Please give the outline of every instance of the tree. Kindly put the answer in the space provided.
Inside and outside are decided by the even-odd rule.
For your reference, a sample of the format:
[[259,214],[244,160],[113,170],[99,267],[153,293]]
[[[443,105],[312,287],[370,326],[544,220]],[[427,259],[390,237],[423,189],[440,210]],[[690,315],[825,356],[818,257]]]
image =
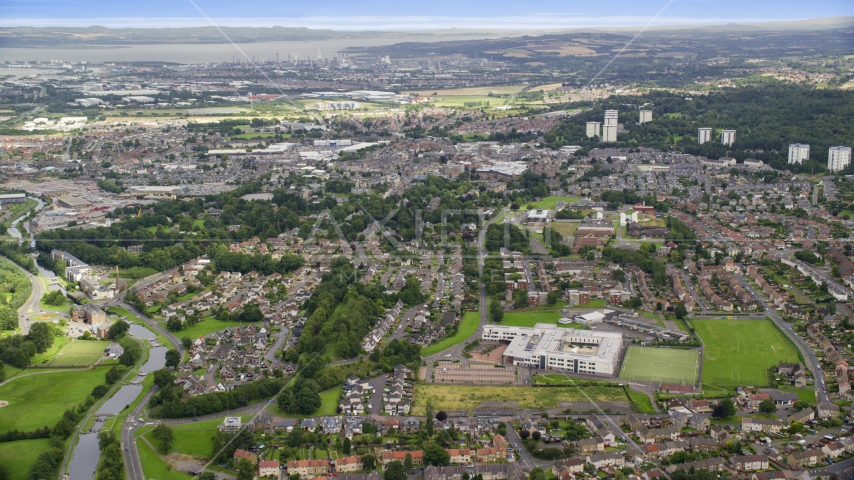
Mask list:
[[125,321],[120,319],[111,325],[108,331],[108,339],[116,340],[122,337],[129,329],[129,324]]
[[531,434],[531,432],[527,430],[521,430],[519,433],[520,436],[523,440],[529,438]]
[[245,458],[241,458],[237,465],[238,474],[237,475],[237,480],[253,480],[254,478],[255,468],[252,462]]
[[443,411],[438,411],[435,417],[438,421],[443,422],[448,418],[448,417],[447,413]]
[[450,456],[446,450],[437,444],[429,444],[424,450],[423,460],[425,465],[442,466],[448,466],[450,463]]
[[678,304],[674,309],[674,313],[677,319],[683,320],[687,317],[688,312],[684,304]]
[[411,453],[407,452],[404,459],[403,466],[404,464],[404,468],[408,473],[413,467],[413,462]]
[[759,408],[760,412],[765,413],[775,413],[777,409],[775,404],[773,400],[769,399],[766,399],[760,402]]
[[345,437],[342,445],[342,449],[343,453],[349,455],[351,450],[351,442],[349,438]]
[[216,480],[216,476],[213,472],[209,471],[205,471],[200,474],[199,479],[200,480]]
[[798,411],[800,411],[804,409],[809,407],[811,405],[807,402],[802,400],[797,400],[799,401],[794,402],[793,407]]
[[715,418],[727,418],[731,417],[736,414],[736,409],[734,404],[731,399],[721,399],[718,403],[713,410],[712,415]]
[[108,385],[114,384],[122,376],[118,371],[117,367],[113,366],[105,375],[105,380]]
[[488,306],[489,314],[491,322],[496,323],[501,323],[503,320],[504,312],[503,308],[497,300],[491,299]]
[[193,342],[191,338],[187,336],[183,336],[181,340],[183,346],[188,349],[192,346]]
[[166,323],[167,328],[171,331],[176,332],[181,331],[184,327],[183,322],[177,317],[171,317]]
[[169,349],[165,355],[166,361],[165,365],[168,367],[177,367],[181,360],[181,355],[178,351],[174,349]]
[[533,433],[532,431],[531,438],[536,441],[540,439],[541,437],[541,433],[538,431],[534,431]]
[[66,274],[66,269],[67,265],[65,259],[61,258],[54,263],[54,271],[57,277],[65,278]]
[[373,470],[376,466],[376,457],[372,454],[367,454],[362,456],[361,461],[364,470],[369,471]]
[[384,480],[407,480],[407,472],[403,465],[400,461],[392,461],[385,466],[383,476]]
[[167,454],[171,450],[174,440],[174,434],[172,430],[168,425],[161,423],[152,431],[152,435],[158,440],[158,448],[162,454]]
[[103,397],[107,392],[109,388],[105,385],[99,385],[95,387],[91,393],[91,396],[95,398],[95,399],[99,399]]
[[298,411],[303,414],[310,415],[320,407],[322,402],[318,394],[313,390],[307,387],[303,387],[295,397],[295,404]]
[[27,339],[32,341],[36,347],[37,353],[42,353],[44,352],[53,345],[55,335],[54,334],[53,327],[49,324],[45,322],[35,322],[30,328]]
[[799,433],[805,430],[803,423],[799,422],[794,422],[790,425],[789,430],[789,434],[794,434]]
[[547,480],[547,476],[543,469],[539,467],[535,467],[531,472],[529,478],[529,480]]
[[170,385],[174,384],[175,379],[175,375],[166,368],[162,368],[153,372],[154,379],[154,383],[158,388],[162,389]]

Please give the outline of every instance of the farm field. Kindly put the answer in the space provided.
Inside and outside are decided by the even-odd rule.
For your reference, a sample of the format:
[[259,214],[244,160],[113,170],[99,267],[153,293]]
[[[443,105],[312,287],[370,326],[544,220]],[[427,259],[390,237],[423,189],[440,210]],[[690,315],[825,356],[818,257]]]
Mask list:
[[88,366],[97,362],[103,355],[106,348],[110,345],[108,342],[80,340],[76,340],[67,347],[60,351],[54,360],[48,364],[52,367]]
[[580,200],[580,197],[566,196],[548,196],[536,202],[531,202],[520,207],[521,211],[527,210],[529,206],[532,206],[533,208],[551,210],[555,209],[558,201],[571,202],[576,202]]
[[620,373],[618,378],[625,380],[644,381],[690,385],[696,384],[699,374],[699,352],[695,350],[685,350],[654,348],[630,346],[625,355]]
[[438,353],[462,342],[466,340],[475,333],[480,323],[480,315],[479,311],[470,312],[466,312],[455,335],[454,336],[445,338],[439,342],[422,349],[421,356],[426,357]]
[[579,402],[598,401],[629,402],[623,388],[601,386],[536,388],[516,386],[477,386],[417,384],[414,390],[412,415],[425,415],[427,402],[430,402],[436,410],[471,411],[481,403],[508,400],[516,401],[518,408],[554,408],[560,402],[581,401]]
[[11,442],[6,442],[0,443],[0,465],[6,468],[10,472],[9,480],[27,480],[29,471],[38,456],[50,448],[50,439],[35,439],[31,440],[22,440]]
[[0,387],[0,398],[11,403],[2,409],[2,422],[0,422],[0,433],[13,430],[27,431],[46,426],[53,427],[62,416],[65,410],[71,406],[84,401],[95,386],[104,383],[105,369],[93,369],[89,370],[67,370],[18,378]]
[[691,320],[692,324],[705,345],[703,368],[703,383],[725,386],[736,385],[764,386],[768,384],[767,369],[781,361],[790,362],[798,362],[799,358],[796,348],[769,320]]

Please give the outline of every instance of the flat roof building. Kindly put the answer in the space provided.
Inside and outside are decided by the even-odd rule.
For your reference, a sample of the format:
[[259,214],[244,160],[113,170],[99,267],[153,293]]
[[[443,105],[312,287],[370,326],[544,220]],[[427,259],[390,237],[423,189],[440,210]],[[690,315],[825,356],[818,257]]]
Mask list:
[[831,172],[837,172],[846,168],[851,163],[851,147],[840,146],[829,147],[828,164],[828,170]]
[[701,144],[707,143],[711,140],[712,132],[712,128],[698,128],[698,143]]
[[17,204],[26,202],[26,195],[22,193],[15,193],[11,194],[0,194],[0,205],[7,204]]
[[482,335],[482,341],[501,341],[510,342],[503,355],[505,359],[510,359],[514,365],[595,375],[616,375],[623,350],[622,334],[618,332],[595,331],[560,328],[553,324],[540,324],[530,327],[521,327],[498,325],[486,325]]
[[790,144],[788,152],[788,164],[801,164],[805,161],[809,159],[810,150],[810,146],[807,144],[801,144]]

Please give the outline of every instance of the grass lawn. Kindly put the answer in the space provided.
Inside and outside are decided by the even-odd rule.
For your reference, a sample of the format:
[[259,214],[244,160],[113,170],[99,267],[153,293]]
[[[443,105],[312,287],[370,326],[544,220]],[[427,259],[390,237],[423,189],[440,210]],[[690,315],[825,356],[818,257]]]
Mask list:
[[172,470],[171,465],[161,460],[156,452],[144,441],[138,441],[137,444],[139,455],[145,478],[163,480],[189,480],[193,478],[191,475]]
[[425,414],[427,402],[431,402],[436,410],[471,411],[483,402],[508,400],[517,402],[518,408],[544,409],[556,407],[559,402],[572,401],[628,401],[625,391],[620,387],[601,386],[536,388],[516,386],[474,386],[427,384],[417,384],[414,389],[412,414],[416,416]]
[[647,381],[688,385],[696,384],[699,374],[699,352],[695,350],[682,350],[631,346],[627,349],[619,376],[621,380]]
[[[36,354],[31,360],[31,364],[35,366],[44,365],[54,358],[60,350],[70,344],[73,340],[69,337],[56,337],[54,340],[53,346],[41,354]],[[6,366],[7,370],[10,366]]]
[[[547,311],[532,311],[510,312],[505,313],[501,325],[532,327],[539,323],[556,324],[561,327],[565,326],[557,323],[559,319],[565,317],[557,310],[551,310]],[[571,325],[565,325],[568,327]]]
[[474,334],[478,327],[480,322],[480,315],[479,311],[469,312],[465,313],[455,336],[445,338],[439,342],[422,349],[421,354],[423,358],[440,352],[464,341]]
[[0,443],[0,464],[10,472],[9,480],[27,480],[30,469],[38,456],[49,449],[49,439],[34,439],[32,440],[22,440],[11,442],[6,442]]
[[[175,335],[179,338],[186,336],[194,339],[200,336],[205,336],[214,332],[222,330],[226,328],[233,328],[239,326],[245,327],[251,324],[245,322],[231,321],[222,321],[211,318],[208,318],[179,332],[175,332]],[[255,323],[256,326],[261,325],[260,323]]]
[[795,347],[769,320],[692,320],[692,324],[705,345],[703,369],[703,382],[714,385],[744,385],[763,386],[768,384],[767,369],[779,362],[799,362],[799,356]]
[[780,390],[782,391],[794,393],[798,396],[799,400],[801,400],[813,404],[817,403],[815,390],[809,389],[797,389],[789,387],[781,387]]
[[105,349],[111,344],[108,342],[81,340],[76,340],[61,352],[48,366],[86,366],[91,365],[98,361],[103,355]]
[[40,308],[46,311],[61,312],[68,312],[72,304],[71,300],[65,300],[62,305],[58,306],[50,305],[44,302],[43,297],[40,301]]
[[650,397],[645,393],[641,392],[637,392],[628,387],[628,391],[632,401],[633,405],[638,412],[652,414],[657,413],[653,405]]
[[46,426],[53,427],[62,416],[65,410],[75,404],[83,402],[95,386],[104,383],[105,370],[99,369],[91,370],[69,370],[18,378],[0,388],[0,399],[9,401],[10,405],[2,409],[2,422],[0,422],[0,433],[16,429],[26,431]]
[[553,210],[556,208],[558,201],[563,201],[567,203],[580,201],[580,197],[568,196],[548,196],[537,202],[531,202],[520,207],[520,211],[526,211],[530,205],[531,206],[538,209]]
[[322,402],[320,408],[314,412],[314,416],[332,416],[337,414],[337,409],[342,389],[341,387],[336,387],[320,393],[319,395]]

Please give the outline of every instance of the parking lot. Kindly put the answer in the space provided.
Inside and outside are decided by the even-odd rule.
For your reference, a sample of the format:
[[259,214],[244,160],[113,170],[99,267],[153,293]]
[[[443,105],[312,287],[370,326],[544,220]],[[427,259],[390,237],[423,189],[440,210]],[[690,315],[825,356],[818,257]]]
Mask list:
[[517,379],[515,367],[507,368],[500,368],[490,365],[473,365],[467,368],[463,367],[461,363],[447,362],[439,362],[438,366],[433,369],[433,373],[434,381],[438,383],[461,383],[484,384],[511,384],[516,383]]

